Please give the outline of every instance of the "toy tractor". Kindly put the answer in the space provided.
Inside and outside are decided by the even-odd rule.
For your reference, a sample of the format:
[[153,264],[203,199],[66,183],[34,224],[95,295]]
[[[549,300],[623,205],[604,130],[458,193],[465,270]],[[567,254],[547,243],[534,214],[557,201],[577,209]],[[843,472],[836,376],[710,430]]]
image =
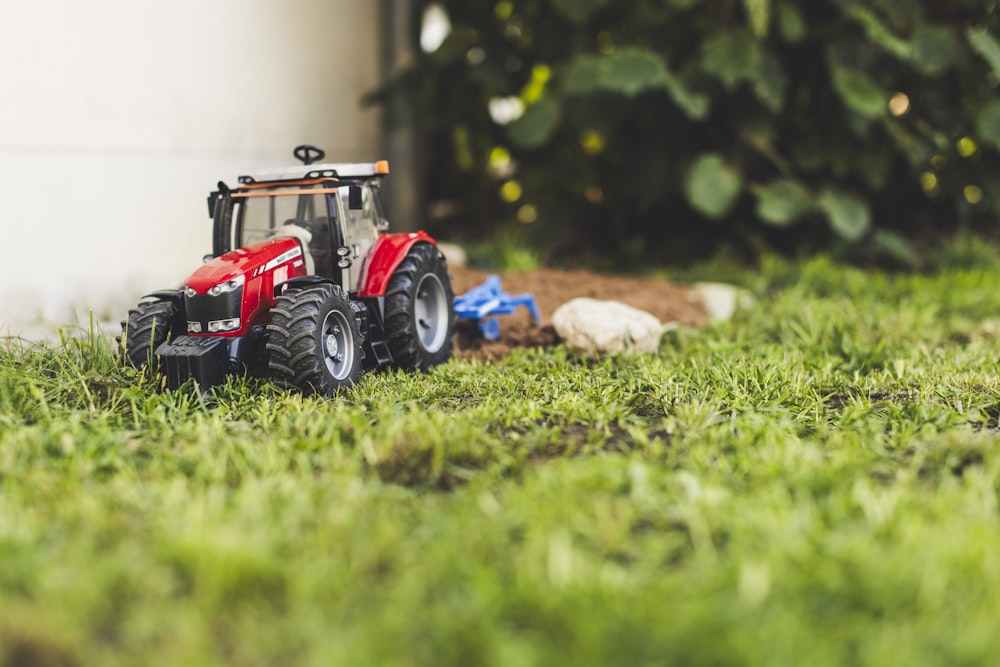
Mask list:
[[339,164],[318,163],[326,156],[320,148],[298,145],[293,154],[304,164],[239,177],[239,187],[229,188],[222,181],[207,200],[214,223],[212,255],[184,281],[182,288],[148,293],[122,323],[121,352],[137,368],[148,366],[165,374],[168,388],[177,388],[192,379],[202,390],[223,383],[229,374],[269,376],[285,387],[328,396],[354,383],[362,372],[387,368],[425,370],[451,357],[454,320],[454,297],[445,259],[433,239],[423,232],[389,234],[379,197],[380,180],[389,172],[388,162]]

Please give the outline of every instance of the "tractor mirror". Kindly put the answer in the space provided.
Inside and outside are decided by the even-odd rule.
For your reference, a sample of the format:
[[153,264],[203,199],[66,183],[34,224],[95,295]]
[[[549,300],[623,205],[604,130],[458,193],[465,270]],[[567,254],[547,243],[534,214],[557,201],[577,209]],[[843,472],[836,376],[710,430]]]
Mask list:
[[363,208],[362,195],[362,187],[355,185],[350,185],[349,190],[348,205],[350,210],[360,210]]

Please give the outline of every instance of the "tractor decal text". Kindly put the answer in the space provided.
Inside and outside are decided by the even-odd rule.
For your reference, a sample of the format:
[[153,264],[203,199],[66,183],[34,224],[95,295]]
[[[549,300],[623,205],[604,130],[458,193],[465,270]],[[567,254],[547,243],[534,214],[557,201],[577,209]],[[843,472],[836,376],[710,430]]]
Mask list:
[[302,250],[298,246],[288,251],[269,261],[263,268],[258,270],[254,275],[258,275],[259,273],[268,271],[282,264],[302,255]]

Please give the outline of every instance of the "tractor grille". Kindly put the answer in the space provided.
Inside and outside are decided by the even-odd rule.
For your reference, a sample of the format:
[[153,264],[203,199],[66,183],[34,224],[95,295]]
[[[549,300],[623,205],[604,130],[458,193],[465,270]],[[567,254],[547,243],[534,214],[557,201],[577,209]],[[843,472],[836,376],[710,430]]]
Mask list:
[[192,333],[209,333],[209,322],[232,319],[240,319],[244,287],[242,286],[232,291],[223,293],[217,296],[205,295],[185,296],[185,308],[186,318],[190,324],[195,322],[200,325],[200,330]]

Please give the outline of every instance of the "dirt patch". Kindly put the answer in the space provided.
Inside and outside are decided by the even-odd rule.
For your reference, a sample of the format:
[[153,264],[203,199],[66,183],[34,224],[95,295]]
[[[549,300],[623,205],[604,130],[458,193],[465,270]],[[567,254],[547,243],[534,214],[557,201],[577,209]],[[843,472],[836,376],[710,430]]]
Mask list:
[[[708,312],[689,287],[679,286],[662,279],[605,275],[582,270],[564,271],[541,269],[534,271],[500,272],[503,289],[512,295],[529,292],[534,295],[543,319],[543,327],[538,327],[533,323],[526,309],[520,307],[514,315],[499,317],[501,336],[498,341],[484,341],[474,323],[460,320],[456,328],[455,357],[461,359],[499,359],[505,357],[513,348],[557,345],[560,340],[551,324],[552,313],[562,304],[574,298],[581,297],[619,301],[652,314],[663,322],[676,322],[686,326],[705,326],[709,320]],[[462,267],[450,267],[455,294],[460,295],[483,282],[490,272]]]

